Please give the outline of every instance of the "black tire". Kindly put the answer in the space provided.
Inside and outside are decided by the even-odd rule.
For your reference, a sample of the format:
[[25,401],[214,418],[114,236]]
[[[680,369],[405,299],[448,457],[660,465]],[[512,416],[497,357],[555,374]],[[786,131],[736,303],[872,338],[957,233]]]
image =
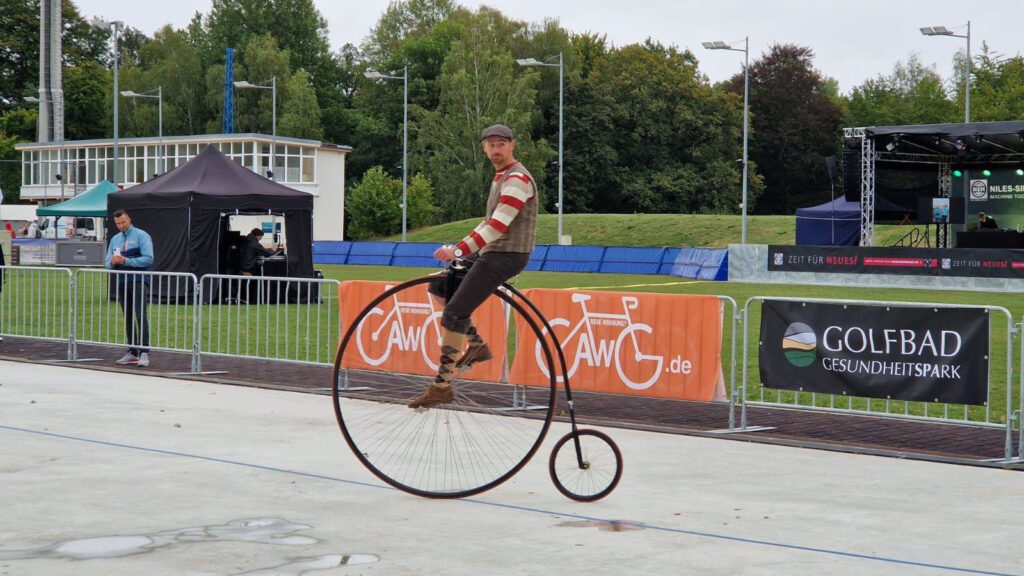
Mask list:
[[[551,452],[549,463],[549,473],[557,489],[568,498],[583,502],[592,502],[605,497],[613,491],[620,481],[623,469],[623,461],[620,449],[612,439],[604,433],[593,429],[580,429],[576,433],[570,432],[558,440]],[[583,467],[580,466],[575,441],[575,437],[579,438]]]
[[[438,276],[426,276],[397,285],[372,300],[345,330],[334,363],[332,394],[336,419],[348,445],[364,466],[384,482],[409,493],[430,498],[458,498],[477,494],[497,486],[518,472],[539,449],[553,418],[557,387],[551,351],[547,350],[548,377],[544,386],[515,387],[502,382],[505,378],[482,379],[471,371],[453,381],[455,400],[426,409],[412,410],[405,405],[433,382],[433,375],[410,374],[388,358],[377,366],[358,369],[343,367],[343,360],[360,353],[355,339],[361,322],[372,313],[379,324],[385,320],[375,308],[390,310],[400,303],[415,302],[401,309],[420,311],[400,326],[399,339],[426,345],[422,334],[432,332],[425,327],[423,316],[432,313],[419,302],[429,302],[425,287]],[[515,317],[521,317],[539,339],[541,333],[534,316],[527,313],[518,298],[498,289],[490,298],[499,298],[512,318],[508,318],[510,332],[515,330]],[[516,338],[511,334],[506,343],[489,342],[498,362],[498,345],[505,344],[505,356],[509,358]],[[534,410],[512,410],[514,387],[521,405],[534,406]]]

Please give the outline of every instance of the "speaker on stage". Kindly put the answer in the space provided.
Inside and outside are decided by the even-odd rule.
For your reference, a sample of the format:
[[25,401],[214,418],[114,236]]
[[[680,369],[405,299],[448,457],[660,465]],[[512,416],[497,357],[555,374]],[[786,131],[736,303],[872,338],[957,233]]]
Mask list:
[[847,201],[854,202],[859,202],[861,194],[861,160],[860,139],[851,139],[844,141],[842,160],[842,176],[844,197]]

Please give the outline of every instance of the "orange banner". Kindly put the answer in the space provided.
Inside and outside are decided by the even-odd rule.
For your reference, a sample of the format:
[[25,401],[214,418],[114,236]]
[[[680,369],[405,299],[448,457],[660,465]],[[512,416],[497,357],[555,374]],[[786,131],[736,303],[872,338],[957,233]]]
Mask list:
[[[562,346],[572,389],[688,400],[709,401],[724,395],[721,361],[722,331],[722,305],[716,296],[679,295],[574,290],[530,289],[523,291],[547,318]],[[508,380],[513,384],[546,385],[547,369],[542,349],[531,329],[517,316],[518,351]]]
[[[342,363],[342,367],[408,374],[432,375],[437,373],[442,331],[440,322],[443,307],[427,293],[427,283],[400,292],[379,303],[361,322],[348,345]],[[479,363],[463,374],[461,378],[499,381],[506,354],[507,329],[502,304],[497,297],[492,296],[474,313],[472,319],[479,333],[489,345],[494,357],[491,361]],[[341,330],[343,335],[365,306],[395,284],[375,281],[344,281],[339,288]]]

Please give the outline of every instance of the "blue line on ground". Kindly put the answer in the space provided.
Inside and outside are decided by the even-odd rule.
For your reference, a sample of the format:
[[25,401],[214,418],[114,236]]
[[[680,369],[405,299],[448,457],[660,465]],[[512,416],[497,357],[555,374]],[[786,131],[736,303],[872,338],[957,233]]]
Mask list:
[[[877,556],[837,550],[732,536],[722,534],[666,527],[631,521],[631,525],[647,529],[727,541],[873,561],[969,574],[992,576],[1020,576],[1016,574],[923,562],[881,556]],[[282,473],[370,488],[399,491],[393,487],[331,476],[195,454],[119,443],[4,425],[0,424],[0,429],[12,431],[144,452],[180,457]],[[611,522],[614,520],[572,513],[480,500],[472,498],[466,498],[458,501],[510,510],[573,518],[597,522]]]

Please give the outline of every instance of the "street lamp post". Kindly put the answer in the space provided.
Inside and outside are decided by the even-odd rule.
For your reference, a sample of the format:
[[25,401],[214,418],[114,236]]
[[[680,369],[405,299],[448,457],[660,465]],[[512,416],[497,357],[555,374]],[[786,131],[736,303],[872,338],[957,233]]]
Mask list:
[[113,128],[114,166],[113,183],[116,184],[120,181],[119,174],[119,150],[118,146],[119,120],[119,83],[118,79],[119,63],[119,51],[118,42],[119,32],[123,29],[124,23],[121,21],[106,21],[98,19],[93,19],[93,25],[102,29],[113,29]]
[[965,123],[970,123],[970,79],[972,67],[971,54],[971,45],[970,20],[966,25],[966,35],[956,34],[951,30],[943,26],[927,27],[920,28],[921,33],[926,36],[947,36],[966,39],[967,47],[966,69],[965,76]]
[[559,139],[558,162],[558,199],[557,203],[558,215],[557,224],[558,244],[562,244],[563,240],[563,177],[564,173],[563,150],[564,132],[563,128],[564,106],[564,65],[563,52],[557,54],[558,64],[548,62],[554,58],[553,56],[541,61],[534,58],[516,59],[517,64],[528,67],[559,67]]
[[[156,90],[143,93],[137,93],[133,91],[122,91],[120,95],[130,98],[156,98],[158,101],[158,139],[161,159],[160,172],[162,174],[166,172],[166,157],[162,137],[162,86],[158,86]],[[156,91],[156,94],[151,94]]]
[[747,244],[748,184],[748,150],[749,128],[749,35],[744,40],[744,49],[733,48],[731,44],[721,41],[703,42],[702,47],[711,50],[730,50],[744,53],[744,100],[743,123],[742,187],[741,210],[741,244]]
[[276,76],[271,79],[271,85],[256,85],[244,80],[236,81],[233,83],[236,88],[249,89],[269,89],[272,93],[272,134],[271,157],[271,164],[270,177],[276,182],[277,176],[274,170],[276,167]]
[[408,133],[408,66],[403,66],[403,76],[398,76],[386,75],[370,69],[363,74],[367,79],[382,80],[402,80],[404,87],[403,112],[403,152],[402,169],[403,183],[402,202],[401,206],[402,210],[402,233],[401,240],[405,243],[407,235],[407,214],[408,160],[407,155]]

